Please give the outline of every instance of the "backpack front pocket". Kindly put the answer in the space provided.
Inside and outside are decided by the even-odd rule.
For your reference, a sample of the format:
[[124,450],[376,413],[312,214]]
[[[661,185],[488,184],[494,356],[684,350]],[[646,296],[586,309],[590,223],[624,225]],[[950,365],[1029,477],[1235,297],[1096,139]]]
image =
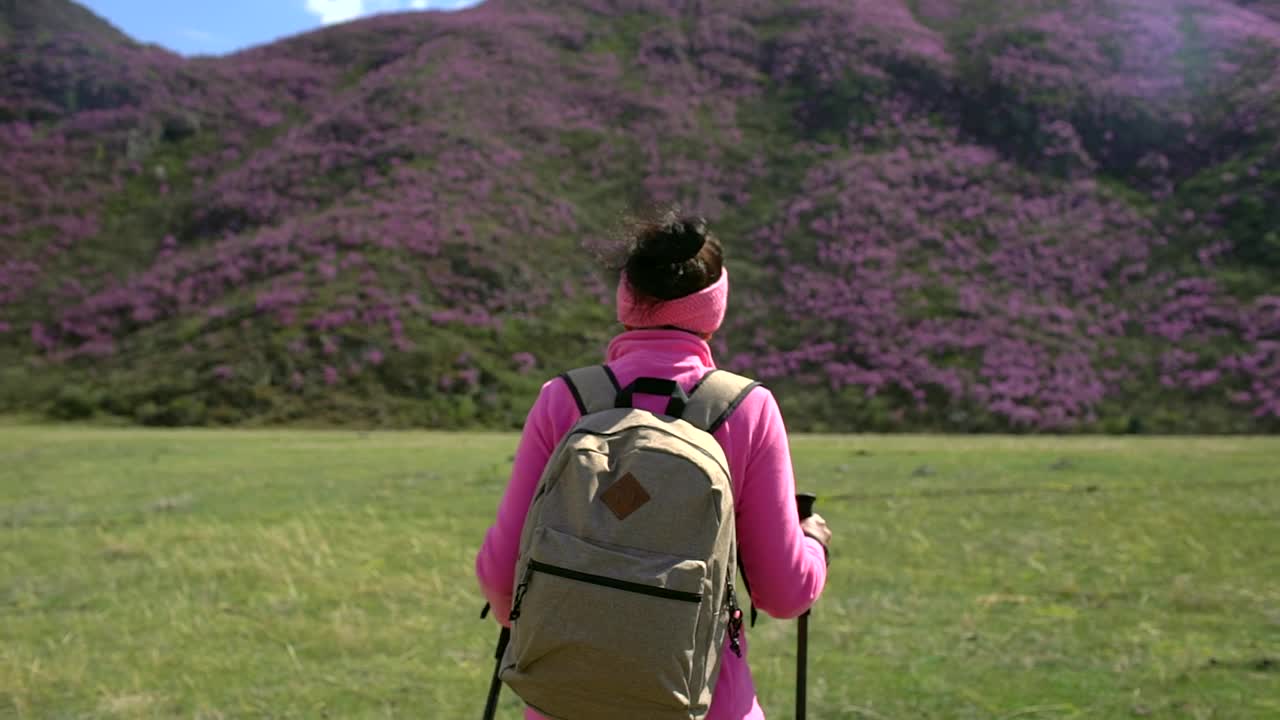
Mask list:
[[557,716],[577,716],[605,710],[597,705],[601,698],[612,698],[631,707],[652,707],[659,717],[663,710],[686,712],[702,692],[700,687],[690,687],[701,668],[698,658],[707,640],[698,634],[710,606],[710,585],[705,562],[641,550],[600,544],[545,527],[537,529],[522,568],[512,607],[513,632],[503,678],[533,705]]

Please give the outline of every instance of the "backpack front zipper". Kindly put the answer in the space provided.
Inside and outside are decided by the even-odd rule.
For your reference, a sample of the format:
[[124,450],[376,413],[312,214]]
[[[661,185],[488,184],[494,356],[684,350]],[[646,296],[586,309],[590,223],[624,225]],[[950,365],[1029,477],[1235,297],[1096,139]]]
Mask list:
[[586,573],[531,560],[514,594],[512,609],[508,620],[515,622],[520,614],[520,607],[533,573],[539,572],[585,583],[655,597],[697,604],[702,602],[702,593],[680,591],[620,580],[598,575]]

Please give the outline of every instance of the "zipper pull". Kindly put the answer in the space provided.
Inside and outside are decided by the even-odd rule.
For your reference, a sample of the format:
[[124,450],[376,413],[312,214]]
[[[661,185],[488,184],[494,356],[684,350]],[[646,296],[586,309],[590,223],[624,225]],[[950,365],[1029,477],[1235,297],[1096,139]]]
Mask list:
[[740,635],[741,631],[743,614],[741,610],[737,608],[733,608],[730,612],[730,618],[728,631],[730,639],[730,648],[734,654],[741,658],[742,654],[740,642]]
[[520,609],[524,596],[527,591],[532,571],[532,564],[529,565],[523,575],[521,582],[517,587],[514,594],[512,607],[509,616],[509,621],[514,622],[520,617]]
[[727,598],[729,614],[728,629],[731,651],[740,658],[742,657],[740,639],[743,622],[743,614],[738,605],[735,591],[731,581],[727,586]]

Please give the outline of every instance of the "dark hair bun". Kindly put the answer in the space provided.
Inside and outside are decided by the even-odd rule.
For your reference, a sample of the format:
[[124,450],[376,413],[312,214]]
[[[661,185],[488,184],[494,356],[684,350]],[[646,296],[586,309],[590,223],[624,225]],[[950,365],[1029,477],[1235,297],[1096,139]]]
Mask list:
[[636,239],[635,257],[661,264],[676,264],[683,263],[696,257],[702,249],[707,240],[707,230],[705,221],[700,218],[681,218],[669,217],[661,224],[650,227]]
[[719,241],[708,229],[707,222],[701,217],[682,217],[670,211],[659,220],[643,223],[635,230],[624,269],[632,286],[644,296],[654,301],[670,300],[697,292],[718,280],[722,271],[722,247]]

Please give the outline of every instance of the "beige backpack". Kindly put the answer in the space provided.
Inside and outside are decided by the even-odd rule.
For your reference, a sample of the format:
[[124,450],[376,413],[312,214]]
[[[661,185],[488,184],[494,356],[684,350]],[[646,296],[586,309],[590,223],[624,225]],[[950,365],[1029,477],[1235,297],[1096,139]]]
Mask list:
[[[527,704],[549,717],[567,720],[611,718],[700,719],[708,713],[726,636],[737,653],[742,618],[732,585],[736,571],[735,515],[728,462],[713,434],[757,384],[731,373],[712,370],[688,396],[674,381],[644,377],[622,390],[607,365],[575,370],[564,376],[583,414],[553,453],[540,480],[522,532],[511,615],[512,632],[500,664],[502,678]],[[631,408],[635,393],[671,397],[665,415]]]

